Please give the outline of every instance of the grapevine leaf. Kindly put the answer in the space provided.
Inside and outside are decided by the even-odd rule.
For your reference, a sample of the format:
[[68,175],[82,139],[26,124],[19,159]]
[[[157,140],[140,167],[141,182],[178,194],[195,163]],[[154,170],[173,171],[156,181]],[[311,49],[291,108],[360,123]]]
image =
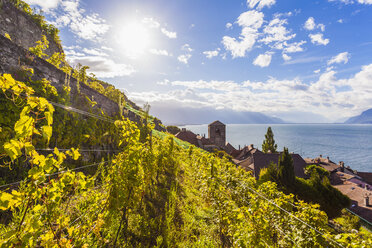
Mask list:
[[22,144],[19,142],[15,140],[11,140],[10,142],[6,142],[4,145],[4,149],[7,154],[11,159],[12,161],[16,159],[22,155],[21,148],[22,148]]
[[48,125],[52,125],[53,123],[53,114],[49,111],[48,111],[44,113],[47,121]]
[[0,210],[6,210],[10,208],[12,204],[11,204],[13,200],[13,196],[10,194],[5,192],[1,192],[0,199]]
[[41,127],[42,135],[46,140],[47,138],[47,141],[48,143],[52,135],[52,127],[50,126],[43,126]]
[[30,155],[32,151],[36,150],[35,149],[31,142],[26,142],[24,145],[26,154]]
[[79,159],[80,155],[79,151],[77,150],[79,149],[71,148],[71,151],[67,151],[66,154],[72,157],[72,159],[76,160]]
[[28,116],[24,115],[16,122],[16,123],[14,127],[15,132],[20,136],[23,137],[28,137],[32,135],[33,126],[34,122],[34,119]]

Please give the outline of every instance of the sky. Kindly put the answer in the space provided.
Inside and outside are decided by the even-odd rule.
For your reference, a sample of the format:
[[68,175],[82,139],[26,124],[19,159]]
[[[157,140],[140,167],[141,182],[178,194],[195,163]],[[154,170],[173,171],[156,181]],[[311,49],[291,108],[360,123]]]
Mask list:
[[308,1],[284,0],[122,0],[25,0],[34,7],[42,10],[48,21],[59,28],[63,46],[68,60],[73,65],[79,63],[90,67],[89,72],[121,89],[129,98],[140,106],[147,102],[151,105],[151,113],[166,122],[175,122],[175,116],[191,117],[196,120],[200,117],[212,121],[216,118],[217,113],[228,112],[239,114],[258,112],[292,122],[307,123],[338,122],[372,107],[372,0],[330,0]]

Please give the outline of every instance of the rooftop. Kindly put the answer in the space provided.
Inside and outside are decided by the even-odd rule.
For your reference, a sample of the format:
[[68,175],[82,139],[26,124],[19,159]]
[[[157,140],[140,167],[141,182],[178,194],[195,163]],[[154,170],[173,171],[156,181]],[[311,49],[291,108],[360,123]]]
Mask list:
[[349,197],[352,201],[352,205],[349,209],[356,214],[360,216],[370,222],[372,222],[372,207],[371,203],[372,199],[372,194],[369,196],[370,202],[369,206],[365,206],[365,196],[367,192],[371,194],[372,191],[368,191],[354,183],[349,181],[344,181],[342,184],[334,185],[333,186]]
[[215,121],[209,124],[209,126],[213,125],[217,125],[220,126],[220,125],[224,126],[226,125],[218,120]]

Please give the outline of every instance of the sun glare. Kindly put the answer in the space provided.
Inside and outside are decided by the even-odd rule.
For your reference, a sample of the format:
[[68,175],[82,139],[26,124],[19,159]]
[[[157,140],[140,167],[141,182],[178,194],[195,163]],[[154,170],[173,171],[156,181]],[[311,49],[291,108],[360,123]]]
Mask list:
[[143,54],[148,48],[150,39],[149,31],[140,23],[134,22],[127,22],[122,27],[118,28],[117,39],[118,44],[126,55],[133,58],[137,58]]

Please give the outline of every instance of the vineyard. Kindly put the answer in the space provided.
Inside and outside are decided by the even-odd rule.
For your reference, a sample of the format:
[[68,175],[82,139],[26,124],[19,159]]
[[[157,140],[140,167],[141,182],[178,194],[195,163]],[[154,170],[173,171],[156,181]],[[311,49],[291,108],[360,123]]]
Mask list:
[[[35,96],[35,89],[22,82],[15,80],[9,73],[0,76],[1,97],[18,115],[8,121],[14,123],[11,132],[1,126],[2,139],[8,138],[4,142],[1,155],[2,167],[10,172],[22,168],[26,173],[21,181],[9,182],[1,186],[0,207],[1,212],[0,247],[370,247],[372,239],[366,232],[354,230],[336,231],[328,225],[328,216],[314,205],[297,200],[294,195],[286,195],[278,190],[275,183],[267,182],[260,184],[248,173],[230,162],[228,158],[205,152],[178,140],[168,134],[153,131],[153,125],[145,121],[140,125],[125,119],[110,120],[106,118],[97,121],[107,124],[98,126],[102,133],[109,131],[117,138],[117,154],[88,165],[78,166],[81,156],[76,146],[63,151],[56,148],[46,155],[37,150],[39,144],[49,145],[54,133],[63,133],[66,138],[70,135],[63,132],[64,126],[56,125],[54,118],[61,109],[52,105],[46,98]],[[88,118],[96,118],[93,114]]]

